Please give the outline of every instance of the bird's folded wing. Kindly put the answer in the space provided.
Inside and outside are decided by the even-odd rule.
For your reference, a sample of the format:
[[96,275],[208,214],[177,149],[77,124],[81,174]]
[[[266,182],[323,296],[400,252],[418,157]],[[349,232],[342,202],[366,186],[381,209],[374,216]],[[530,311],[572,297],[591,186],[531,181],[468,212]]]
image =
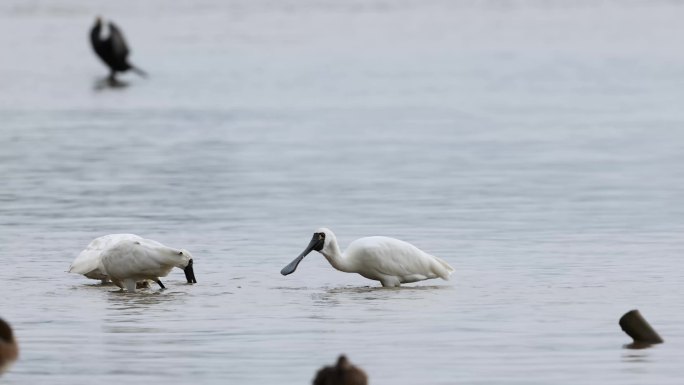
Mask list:
[[111,234],[99,237],[90,242],[83,251],[82,250],[72,263],[68,272],[79,274],[86,274],[100,267],[102,253],[120,241],[125,239],[136,240],[143,239],[135,234]]
[[118,55],[124,57],[129,54],[129,50],[122,32],[115,24],[110,22],[109,24],[110,30],[110,38],[112,46],[113,51]]

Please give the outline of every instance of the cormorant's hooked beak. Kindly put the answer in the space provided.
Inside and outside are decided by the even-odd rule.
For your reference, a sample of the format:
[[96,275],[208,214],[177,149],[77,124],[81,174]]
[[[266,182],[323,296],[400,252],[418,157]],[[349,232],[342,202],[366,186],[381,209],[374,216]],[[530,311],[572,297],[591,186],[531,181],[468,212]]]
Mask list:
[[294,272],[301,261],[307,255],[314,250],[318,251],[322,250],[325,242],[325,237],[318,233],[315,233],[306,249],[297,257],[290,263],[281,270],[281,275],[288,275]]
[[194,273],[193,266],[193,261],[194,260],[190,259],[187,266],[184,268],[184,272],[187,280],[187,283],[197,283]]

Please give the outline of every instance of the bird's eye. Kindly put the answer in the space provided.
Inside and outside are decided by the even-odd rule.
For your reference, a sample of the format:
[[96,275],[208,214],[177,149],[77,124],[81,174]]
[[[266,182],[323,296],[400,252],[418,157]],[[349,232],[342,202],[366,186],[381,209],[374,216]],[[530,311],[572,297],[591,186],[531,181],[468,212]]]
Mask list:
[[182,255],[183,255],[183,252],[181,251],[177,254]]
[[325,233],[320,233],[318,234],[320,239],[323,240],[325,240]]

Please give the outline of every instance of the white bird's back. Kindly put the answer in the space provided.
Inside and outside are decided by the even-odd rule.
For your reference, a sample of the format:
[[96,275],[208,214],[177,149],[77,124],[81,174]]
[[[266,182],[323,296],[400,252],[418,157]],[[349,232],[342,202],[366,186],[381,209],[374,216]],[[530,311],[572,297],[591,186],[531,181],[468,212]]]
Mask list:
[[352,242],[344,252],[344,256],[359,274],[371,279],[379,279],[383,277],[395,277],[402,283],[409,283],[437,277],[448,280],[449,276],[454,270],[444,260],[424,252],[408,242],[393,238],[381,236],[372,236],[358,239]]
[[[84,250],[82,250],[72,263],[68,272],[85,275],[102,268],[101,262],[102,254],[103,252],[117,243],[123,240],[142,240],[143,238],[134,234],[109,234],[95,239],[88,244]],[[98,277],[97,279],[102,279]]]
[[103,253],[102,262],[106,274],[114,278],[154,279],[167,276],[173,268],[187,265],[190,256],[184,254],[180,254],[181,250],[168,247],[158,242],[147,239],[139,240],[122,240],[111,247]]

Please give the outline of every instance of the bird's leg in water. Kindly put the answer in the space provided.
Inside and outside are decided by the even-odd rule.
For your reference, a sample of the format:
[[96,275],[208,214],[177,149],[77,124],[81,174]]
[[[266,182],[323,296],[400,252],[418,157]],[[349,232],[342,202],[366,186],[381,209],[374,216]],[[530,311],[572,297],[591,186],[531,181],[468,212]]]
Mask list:
[[136,287],[136,281],[133,279],[132,279],[128,278],[130,279],[125,279],[124,278],[123,283],[126,289],[129,293],[135,293],[137,288]]
[[115,77],[116,72],[112,70],[110,73],[109,77],[107,79],[110,86],[115,86],[117,83],[117,81]]
[[124,290],[124,286],[122,282],[120,280],[113,278],[111,278],[112,282],[117,286],[119,287],[122,292]]
[[160,289],[165,289],[165,287],[162,282],[158,279],[154,281],[162,288]]

